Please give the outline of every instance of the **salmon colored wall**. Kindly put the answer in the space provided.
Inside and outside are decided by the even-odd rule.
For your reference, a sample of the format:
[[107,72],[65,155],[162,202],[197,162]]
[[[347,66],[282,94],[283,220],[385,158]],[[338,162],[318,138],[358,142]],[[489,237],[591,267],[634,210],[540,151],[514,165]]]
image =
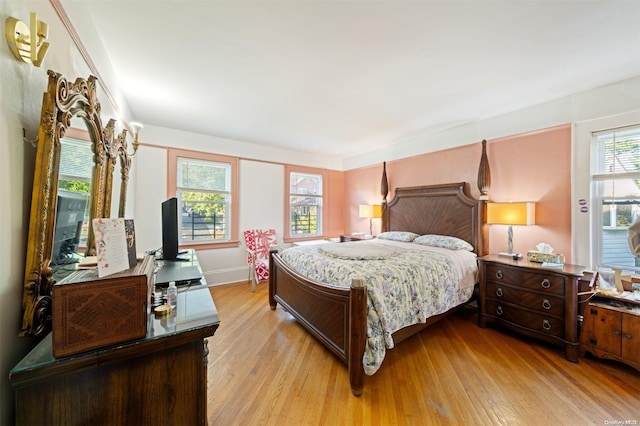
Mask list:
[[328,217],[325,222],[327,229],[323,230],[323,235],[328,236],[336,236],[342,234],[344,227],[344,221],[345,217],[344,213],[345,209],[343,201],[346,199],[344,195],[344,173],[340,171],[328,171],[327,181],[327,192],[329,196],[328,204],[333,207],[327,212]]
[[[549,129],[488,141],[487,150],[491,174],[490,200],[498,202],[511,201],[536,201],[536,226],[513,226],[514,252],[520,252],[524,254],[542,241],[555,247],[555,252],[565,254],[567,262],[571,262],[571,125],[564,125]],[[392,200],[394,188],[464,181],[469,182],[472,196],[478,197],[477,176],[482,144],[478,141],[474,144],[393,161],[387,163],[387,172],[390,192],[388,200]],[[358,218],[358,205],[380,202],[380,184],[382,164],[345,172],[345,232],[365,232],[368,228],[368,220]],[[490,252],[495,253],[507,250],[507,226],[493,224],[490,228]],[[374,219],[374,233],[380,232],[380,221]]]

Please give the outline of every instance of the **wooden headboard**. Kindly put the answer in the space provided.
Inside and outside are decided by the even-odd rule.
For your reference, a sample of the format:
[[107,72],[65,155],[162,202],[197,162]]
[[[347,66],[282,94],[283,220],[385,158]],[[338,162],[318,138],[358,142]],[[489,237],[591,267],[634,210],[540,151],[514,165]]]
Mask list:
[[473,245],[478,256],[489,254],[488,239],[488,228],[486,222],[486,206],[490,184],[490,173],[486,151],[486,140],[483,140],[477,184],[481,194],[478,200],[471,196],[469,184],[465,182],[399,188],[395,188],[394,197],[390,202],[385,203],[388,190],[386,163],[383,164],[383,172],[381,186],[381,193],[383,201],[382,231],[409,231],[420,235],[433,234],[454,236],[462,239]]
[[474,199],[469,192],[469,184],[464,182],[456,183],[400,188],[395,189],[394,198],[383,208],[382,231],[409,231],[420,235],[433,234],[455,236],[471,243],[478,255],[488,254],[485,214],[486,209],[485,202]]

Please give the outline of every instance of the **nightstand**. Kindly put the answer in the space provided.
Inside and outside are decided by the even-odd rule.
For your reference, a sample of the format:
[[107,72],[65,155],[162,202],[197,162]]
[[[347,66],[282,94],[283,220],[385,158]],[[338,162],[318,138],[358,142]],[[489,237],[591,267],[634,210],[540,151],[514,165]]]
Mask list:
[[365,234],[358,234],[357,236],[355,235],[340,235],[340,242],[360,241],[374,238],[370,236],[366,236]]
[[586,351],[597,357],[615,360],[626,364],[640,371],[640,301],[631,300],[604,293],[598,293],[593,296],[585,309],[583,325],[581,333],[580,353],[584,356]]
[[480,275],[479,296],[479,326],[483,328],[489,323],[498,324],[521,334],[564,346],[566,359],[573,362],[578,362],[579,337],[578,332],[578,282],[583,274],[584,266],[566,264],[561,268],[543,268],[541,263],[536,263],[525,260],[514,260],[496,255],[489,255],[479,258]]

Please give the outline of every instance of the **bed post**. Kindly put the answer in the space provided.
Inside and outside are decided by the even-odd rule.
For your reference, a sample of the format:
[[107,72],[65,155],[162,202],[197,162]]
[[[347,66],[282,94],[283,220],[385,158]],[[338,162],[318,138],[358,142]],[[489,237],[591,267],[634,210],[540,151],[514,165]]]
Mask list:
[[477,247],[477,256],[483,256],[489,254],[489,235],[487,221],[487,203],[489,199],[488,193],[490,188],[491,180],[489,164],[486,149],[487,140],[482,140],[482,152],[478,172],[477,184],[480,192],[480,195],[478,203],[478,228],[480,233],[479,238],[479,247]]
[[387,201],[388,189],[388,182],[386,170],[386,162],[387,161],[383,162],[383,171],[381,181],[381,187],[380,189],[382,198],[381,203],[381,204],[386,205]]
[[271,310],[276,310],[276,302],[274,296],[275,296],[276,278],[276,273],[275,262],[273,258],[274,253],[278,252],[277,248],[272,246],[269,250],[269,292],[268,297],[269,305]]
[[364,377],[363,360],[365,348],[366,330],[366,289],[364,277],[353,278],[350,290],[349,321],[350,323],[348,328],[350,331],[348,346],[348,367],[350,384],[353,395],[358,396],[362,394],[364,386]]

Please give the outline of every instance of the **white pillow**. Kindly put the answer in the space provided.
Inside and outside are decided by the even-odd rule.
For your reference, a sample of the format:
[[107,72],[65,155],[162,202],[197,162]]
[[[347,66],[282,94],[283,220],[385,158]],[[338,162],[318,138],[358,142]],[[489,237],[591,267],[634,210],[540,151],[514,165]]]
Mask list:
[[409,242],[415,241],[413,240],[420,236],[412,232],[394,231],[390,231],[388,232],[384,232],[378,235],[377,238],[380,239],[392,240],[396,241]]
[[445,248],[453,250],[462,250],[473,251],[474,249],[472,245],[465,241],[461,239],[456,237],[439,235],[431,234],[420,236],[413,240],[414,243],[429,246]]

